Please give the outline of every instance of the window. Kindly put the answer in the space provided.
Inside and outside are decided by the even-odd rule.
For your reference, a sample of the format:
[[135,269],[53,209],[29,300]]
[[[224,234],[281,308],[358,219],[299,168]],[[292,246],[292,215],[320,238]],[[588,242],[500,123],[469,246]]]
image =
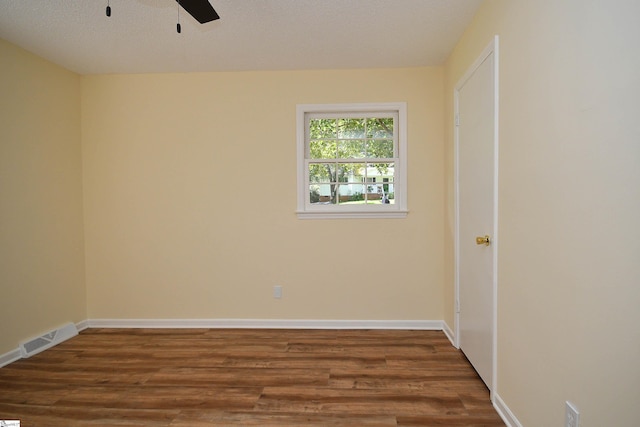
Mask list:
[[299,105],[297,111],[298,175],[298,217],[303,218],[364,218],[368,217],[399,218],[406,216],[406,103],[385,103],[379,104]]

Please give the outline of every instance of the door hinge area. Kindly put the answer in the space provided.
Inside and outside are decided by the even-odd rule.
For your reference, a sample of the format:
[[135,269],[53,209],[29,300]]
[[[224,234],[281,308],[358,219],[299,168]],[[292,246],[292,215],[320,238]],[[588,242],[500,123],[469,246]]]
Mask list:
[[457,300],[456,301],[456,305],[455,307],[456,313],[460,313],[460,303],[459,299]]
[[456,113],[455,118],[455,126],[459,126],[460,124],[460,117],[459,113]]

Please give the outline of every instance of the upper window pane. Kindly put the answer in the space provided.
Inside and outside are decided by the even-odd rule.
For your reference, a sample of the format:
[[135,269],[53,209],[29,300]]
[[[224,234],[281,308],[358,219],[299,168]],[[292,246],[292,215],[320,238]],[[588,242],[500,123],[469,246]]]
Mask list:
[[337,122],[337,128],[338,138],[345,139],[359,139],[365,137],[365,119],[339,119]]
[[312,159],[335,159],[337,154],[337,141],[333,140],[313,140],[309,142],[309,157]]
[[367,143],[366,153],[367,151],[367,157],[372,158],[394,158],[394,147],[393,140],[370,140]]
[[367,134],[366,132],[367,138],[393,138],[394,132],[394,123],[393,118],[371,118],[366,121]]
[[336,138],[337,134],[336,127],[336,119],[314,119],[310,120],[309,127],[309,132],[311,140]]
[[365,140],[344,140],[339,142],[338,149],[338,158],[345,159],[361,159],[365,158]]

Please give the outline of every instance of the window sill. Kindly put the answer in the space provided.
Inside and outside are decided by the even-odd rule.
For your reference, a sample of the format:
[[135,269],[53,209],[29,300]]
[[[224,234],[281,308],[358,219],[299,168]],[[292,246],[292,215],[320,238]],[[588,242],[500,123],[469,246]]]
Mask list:
[[324,211],[297,211],[296,213],[299,219],[373,219],[371,218],[380,219],[401,219],[406,218],[408,211],[404,210],[399,210],[395,211],[391,211],[383,212],[379,211],[375,212],[351,211],[332,212]]

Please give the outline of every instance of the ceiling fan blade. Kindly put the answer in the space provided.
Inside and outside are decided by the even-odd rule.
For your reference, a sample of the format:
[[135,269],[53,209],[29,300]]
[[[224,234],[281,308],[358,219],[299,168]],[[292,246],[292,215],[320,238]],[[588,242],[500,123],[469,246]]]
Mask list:
[[201,24],[215,20],[220,19],[220,16],[216,12],[211,5],[208,0],[176,0],[179,4],[185,10],[197,20]]

